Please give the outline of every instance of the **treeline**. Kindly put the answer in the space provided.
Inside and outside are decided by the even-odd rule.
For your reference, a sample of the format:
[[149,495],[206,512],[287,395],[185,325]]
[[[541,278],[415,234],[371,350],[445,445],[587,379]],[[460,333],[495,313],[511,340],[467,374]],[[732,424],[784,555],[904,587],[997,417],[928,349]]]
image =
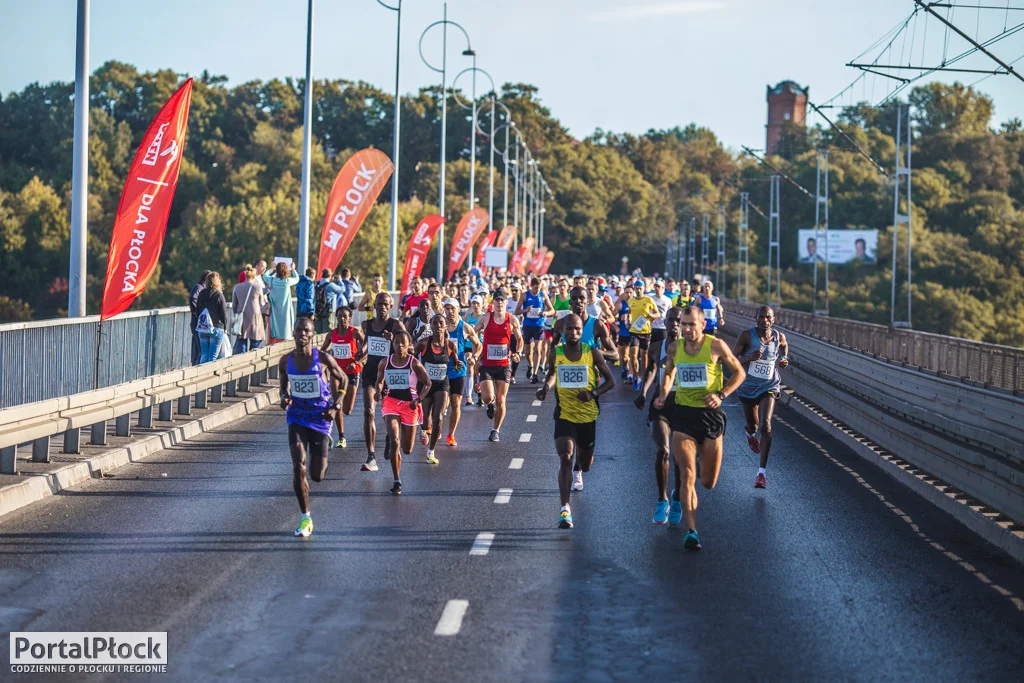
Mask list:
[[[1024,345],[1024,218],[1019,210],[1024,196],[1024,137],[1018,120],[991,131],[992,101],[969,88],[931,84],[914,90],[910,97],[915,113],[914,174],[915,328],[1017,345]],[[622,255],[647,272],[663,270],[667,235],[690,216],[715,215],[720,203],[728,208],[728,271],[719,275],[734,292],[739,191],[749,191],[753,202],[767,210],[767,168],[723,148],[712,131],[691,125],[637,136],[598,132],[582,141],[573,139],[527,84],[504,84],[499,94],[539,162],[556,198],[546,203],[545,238],[557,255],[551,270],[618,271]],[[196,79],[186,150],[159,271],[135,307],[182,304],[187,288],[205,267],[233,274],[246,261],[296,253],[301,159],[303,81],[275,80],[226,87],[226,78],[204,74]],[[31,85],[0,100],[0,260],[7,278],[0,297],[0,320],[62,316],[66,307],[74,84]],[[831,148],[831,228],[879,228],[878,265],[832,267],[832,314],[887,323],[893,187],[846,139],[828,130],[792,128],[784,136],[785,157],[770,161],[805,187],[815,187],[815,148]],[[129,65],[111,61],[94,72],[91,86],[88,286],[90,311],[98,310],[109,237],[124,177],[140,139],[154,114],[179,85],[183,76],[170,71],[140,73]],[[392,155],[393,96],[364,82],[314,81],[311,225],[317,237],[330,184],[351,152],[372,146]],[[441,103],[439,88],[427,88],[403,97],[399,184],[400,256],[418,217],[436,210]],[[785,306],[811,308],[810,268],[797,262],[796,229],[813,227],[814,202],[786,183],[782,187],[783,299]],[[449,92],[446,210],[453,224],[468,208],[470,120]],[[846,135],[886,168],[893,168],[895,115],[891,108],[845,110],[839,123]],[[345,264],[364,276],[387,268],[390,190],[386,189],[347,253]],[[765,264],[767,222],[751,211],[751,264]],[[478,138],[476,183],[479,205],[486,207],[489,175],[487,139]],[[495,223],[501,223],[504,181],[499,153],[495,166]],[[752,298],[764,289],[764,268],[758,265],[751,274]],[[504,148],[504,132],[498,132],[496,146]],[[430,257],[424,274],[434,275]]]

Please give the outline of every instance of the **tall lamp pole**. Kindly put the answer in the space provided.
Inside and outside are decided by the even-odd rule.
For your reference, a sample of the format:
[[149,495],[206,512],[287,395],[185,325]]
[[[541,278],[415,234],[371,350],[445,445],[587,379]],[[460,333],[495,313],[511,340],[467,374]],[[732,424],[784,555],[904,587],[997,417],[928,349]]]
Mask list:
[[393,141],[393,174],[391,179],[392,187],[389,259],[389,275],[388,284],[389,290],[395,290],[397,274],[398,213],[399,171],[400,129],[400,57],[401,15],[401,0],[396,0],[397,5],[393,6],[387,4],[381,0],[377,0],[378,4],[388,9],[396,12],[396,50]]
[[[452,83],[453,95],[461,107],[472,108],[471,156],[470,177],[470,210],[476,209],[475,184],[476,144],[476,135],[478,131],[478,114],[476,94],[476,76],[478,72],[486,76],[491,85],[491,148],[490,159],[491,171],[490,175],[489,218],[489,225],[493,220],[493,137],[494,115],[493,111],[494,93],[494,81],[488,72],[476,66],[476,52],[466,51],[462,54],[473,57],[473,66],[462,71],[454,78]],[[463,102],[458,95],[457,83],[460,77],[467,72],[473,72],[473,101],[471,107]],[[469,262],[473,263],[473,249],[470,248],[468,256]],[[479,131],[482,135],[484,131]]]
[[303,140],[301,182],[298,269],[301,274],[307,269],[309,246],[309,205],[312,102],[311,60],[313,40],[313,20],[314,0],[308,0],[306,57],[305,70],[303,129]]
[[89,103],[89,0],[78,0],[76,54],[76,78],[74,112],[71,221],[68,306],[68,318],[86,316],[87,230]]
[[[421,34],[419,41],[419,51],[421,59],[428,68],[442,75],[441,91],[442,109],[440,156],[439,189],[439,213],[445,217],[445,180],[447,111],[446,81],[447,27],[451,25],[459,29],[463,34],[466,40],[467,48],[464,54],[474,55],[468,34],[462,26],[455,22],[447,20],[447,3],[444,2],[443,19],[427,26]],[[427,60],[423,52],[423,41],[429,31],[436,26],[442,26],[442,63],[440,68],[436,67]],[[444,252],[445,226],[443,222],[438,232],[437,245],[437,281],[444,281]]]

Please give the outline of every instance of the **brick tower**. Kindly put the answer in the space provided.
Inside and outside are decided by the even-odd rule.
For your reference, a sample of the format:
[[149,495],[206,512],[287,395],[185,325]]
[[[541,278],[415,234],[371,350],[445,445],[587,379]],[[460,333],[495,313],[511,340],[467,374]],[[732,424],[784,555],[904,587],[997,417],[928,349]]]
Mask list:
[[805,125],[808,94],[809,88],[802,88],[792,80],[785,80],[773,87],[767,86],[767,105],[768,114],[766,128],[766,155],[778,153],[777,147],[783,125],[787,123],[794,123],[800,125]]

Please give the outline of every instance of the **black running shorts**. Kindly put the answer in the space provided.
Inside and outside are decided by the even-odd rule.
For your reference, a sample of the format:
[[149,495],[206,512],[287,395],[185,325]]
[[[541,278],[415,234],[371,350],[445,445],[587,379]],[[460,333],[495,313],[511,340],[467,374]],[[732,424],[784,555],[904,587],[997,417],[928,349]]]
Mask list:
[[719,408],[714,409],[683,406],[677,404],[673,408],[670,420],[672,431],[684,434],[694,439],[698,444],[702,444],[707,439],[715,440],[725,434],[727,423],[726,414]]
[[560,418],[555,418],[555,439],[562,438],[569,438],[573,439],[580,450],[593,450],[596,442],[596,421],[581,423],[576,423]]

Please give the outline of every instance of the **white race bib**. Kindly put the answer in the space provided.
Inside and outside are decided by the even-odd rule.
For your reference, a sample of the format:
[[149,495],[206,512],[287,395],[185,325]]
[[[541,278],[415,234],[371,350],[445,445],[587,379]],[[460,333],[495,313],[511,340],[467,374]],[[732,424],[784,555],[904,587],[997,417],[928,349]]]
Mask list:
[[352,357],[352,349],[350,343],[344,342],[346,343],[332,343],[332,352],[335,359],[342,360],[350,360]]
[[510,314],[514,314],[516,309],[518,305],[518,300],[509,300],[506,304],[506,311]]
[[705,388],[709,385],[706,364],[701,363],[687,364],[681,363],[676,365],[676,384],[678,388]]
[[410,388],[410,380],[411,370],[408,368],[403,369],[391,368],[385,368],[385,383],[389,389],[404,390]]
[[487,360],[497,361],[506,360],[509,356],[509,346],[506,344],[487,344],[486,355]]
[[534,319],[541,317],[542,310],[537,307],[530,307],[526,313],[526,317]]
[[431,381],[439,381],[444,380],[447,376],[447,370],[448,368],[447,364],[429,363],[424,363],[424,366]]
[[589,376],[588,367],[583,364],[561,364],[556,366],[558,388],[563,389],[584,389],[589,387]]
[[567,309],[565,310],[560,310],[556,311],[556,318],[560,320],[564,318],[568,315],[569,315],[571,311]]
[[290,396],[297,398],[312,399],[317,399],[321,397],[320,388],[320,382],[318,377],[314,375],[302,375],[288,374]]
[[367,343],[368,355],[383,357],[389,355],[391,349],[391,345],[390,341],[381,337],[375,337],[371,336],[367,338]]
[[644,315],[640,315],[633,323],[631,327],[632,331],[638,332],[644,328],[647,324],[647,319]]
[[747,373],[749,376],[760,379],[769,380],[773,378],[774,360],[757,360],[749,363]]
[[702,308],[706,321],[714,322],[717,321],[717,308]]

